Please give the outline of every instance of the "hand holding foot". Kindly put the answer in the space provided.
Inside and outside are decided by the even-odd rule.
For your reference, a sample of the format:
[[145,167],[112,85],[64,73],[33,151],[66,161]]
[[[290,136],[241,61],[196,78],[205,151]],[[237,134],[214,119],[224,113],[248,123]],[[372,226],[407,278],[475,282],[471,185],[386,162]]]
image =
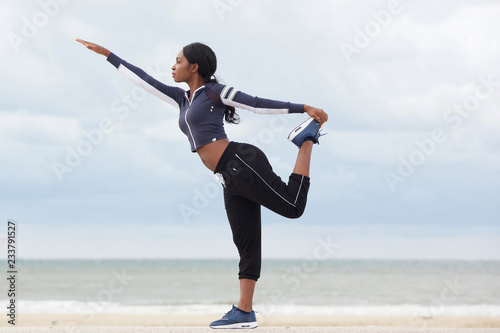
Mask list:
[[323,123],[328,121],[328,114],[321,109],[312,107],[313,106],[305,105],[304,110],[309,116],[313,118],[320,123],[320,128],[323,124]]

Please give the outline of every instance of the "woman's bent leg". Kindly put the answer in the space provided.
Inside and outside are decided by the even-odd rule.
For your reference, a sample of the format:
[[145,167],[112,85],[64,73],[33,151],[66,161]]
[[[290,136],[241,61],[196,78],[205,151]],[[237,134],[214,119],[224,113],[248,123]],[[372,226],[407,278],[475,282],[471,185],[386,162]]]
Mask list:
[[310,167],[311,156],[312,152],[313,142],[311,141],[305,141],[302,145],[299,151],[293,173],[306,176],[309,177]]
[[[301,216],[305,209],[310,180],[307,175],[296,173],[292,173],[289,178],[288,184],[282,181],[280,177],[275,174],[265,154],[258,148],[254,146],[246,144],[240,144],[237,149],[233,152],[234,157],[227,177],[232,180],[231,188],[240,195],[258,203],[263,206],[283,216],[290,218],[297,218]],[[296,169],[303,173],[309,173],[309,161],[311,153],[311,148],[306,145],[299,153]]]

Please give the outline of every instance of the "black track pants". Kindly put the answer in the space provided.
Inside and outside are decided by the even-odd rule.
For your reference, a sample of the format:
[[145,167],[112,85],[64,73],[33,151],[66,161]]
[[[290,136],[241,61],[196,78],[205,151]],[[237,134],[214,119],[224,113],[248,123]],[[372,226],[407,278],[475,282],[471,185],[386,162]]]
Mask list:
[[285,217],[292,218],[298,218],[303,214],[306,204],[309,185],[309,177],[292,173],[289,178],[288,184],[284,183],[274,172],[265,154],[258,148],[249,144],[230,142],[220,159],[216,168],[215,173],[223,177],[225,207],[233,235],[233,240],[239,252],[240,257],[239,272],[239,279],[245,278],[256,280],[260,277],[261,263],[261,205]]

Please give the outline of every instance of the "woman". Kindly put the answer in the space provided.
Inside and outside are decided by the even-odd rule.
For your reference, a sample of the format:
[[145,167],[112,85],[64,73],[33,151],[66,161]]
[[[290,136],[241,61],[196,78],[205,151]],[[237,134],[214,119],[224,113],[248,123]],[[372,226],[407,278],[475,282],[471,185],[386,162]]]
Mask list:
[[[223,185],[225,206],[232,231],[234,242],[238,249],[240,257],[239,269],[240,289],[240,299],[237,307],[233,307],[223,318],[209,324],[213,328],[253,328],[258,326],[252,306],[253,296],[256,282],[260,276],[261,262],[261,220],[260,207],[264,206],[280,215],[290,218],[299,218],[305,209],[309,182],[309,170],[313,143],[317,143],[320,136],[319,129],[329,118],[323,110],[306,105],[264,99],[250,96],[235,89],[218,83],[214,75],[217,65],[216,55],[208,46],[200,43],[193,43],[186,46],[180,51],[172,68],[173,81],[188,83],[189,91],[166,85],[156,80],[140,69],[126,62],[105,48],[96,44],[76,39],[89,49],[99,54],[106,56],[108,61],[132,81],[156,96],[178,108],[180,112],[179,127],[187,136],[191,146],[191,152],[197,152],[206,167],[216,174]],[[259,113],[306,113],[311,117],[291,132],[288,139],[298,146],[299,150],[294,169],[287,185],[274,173],[264,153],[256,147],[248,144],[232,142],[228,140],[223,127],[223,119],[230,123],[238,123],[239,118],[235,111],[236,107]]]

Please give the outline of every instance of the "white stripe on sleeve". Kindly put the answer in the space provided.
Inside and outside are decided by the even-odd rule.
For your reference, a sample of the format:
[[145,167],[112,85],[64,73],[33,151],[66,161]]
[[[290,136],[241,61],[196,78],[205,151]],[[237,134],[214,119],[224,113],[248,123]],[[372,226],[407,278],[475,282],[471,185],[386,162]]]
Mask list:
[[249,111],[253,112],[257,114],[285,114],[289,113],[289,109],[287,108],[283,109],[265,108],[259,108],[236,102],[233,101],[228,99],[223,99],[222,102],[226,105],[231,106]]
[[148,92],[166,102],[179,109],[180,111],[180,106],[174,99],[163,93],[145,81],[132,71],[126,67],[120,64],[117,70],[120,72],[131,81],[138,86],[144,88]]

